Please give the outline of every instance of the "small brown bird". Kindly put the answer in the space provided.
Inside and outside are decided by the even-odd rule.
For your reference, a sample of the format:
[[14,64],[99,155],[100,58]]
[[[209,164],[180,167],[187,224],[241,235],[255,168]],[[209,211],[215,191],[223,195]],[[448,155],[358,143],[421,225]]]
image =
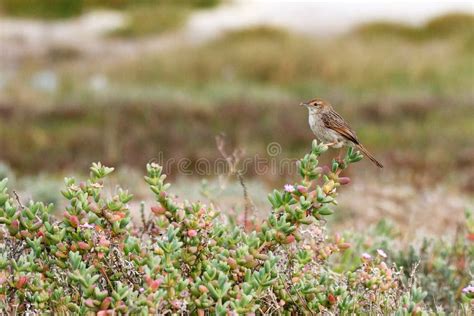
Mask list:
[[312,131],[320,141],[333,148],[341,148],[344,146],[354,146],[361,150],[378,168],[383,168],[383,165],[372,156],[368,151],[359,141],[356,134],[340,115],[334,110],[329,102],[317,98],[309,101],[301,103],[301,105],[306,106],[309,111],[309,124]]

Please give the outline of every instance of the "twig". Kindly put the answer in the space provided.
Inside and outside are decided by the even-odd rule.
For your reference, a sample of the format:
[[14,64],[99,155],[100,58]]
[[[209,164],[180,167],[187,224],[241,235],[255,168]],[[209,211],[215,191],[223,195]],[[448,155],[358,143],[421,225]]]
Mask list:
[[216,142],[217,148],[220,153],[227,163],[229,167],[229,175],[236,175],[243,190],[244,200],[245,201],[244,208],[244,229],[247,229],[249,220],[248,222],[249,213],[253,213],[255,209],[255,205],[248,194],[248,190],[243,177],[242,171],[237,169],[238,162],[239,162],[243,154],[243,150],[239,149],[235,149],[232,155],[227,154],[225,150],[225,136],[221,134],[216,136]]
[[105,278],[107,282],[110,287],[110,289],[113,289],[114,288],[104,269],[102,266],[99,270],[100,270],[104,278]]
[[17,202],[21,209],[24,210],[25,208],[21,201],[19,196],[15,190],[13,190],[13,195],[14,193]]
[[248,191],[246,186],[244,182],[244,179],[241,172],[239,171],[238,170],[237,175],[237,176],[241,185],[243,189],[244,198],[245,202],[244,211],[244,228],[247,228],[248,222],[248,215],[249,213],[254,211],[255,207],[248,194]]
[[410,274],[409,282],[408,286],[409,290],[411,290],[415,284],[416,280],[416,269],[417,271],[419,264],[420,266],[420,261],[417,261],[412,268],[412,270]]
[[140,204],[140,211],[141,219],[143,227],[142,234],[141,234],[142,236],[146,233],[148,229],[149,223],[146,219],[145,214],[145,203],[142,201]]
[[[298,306],[297,302],[294,300],[289,290],[287,289],[285,280],[284,280],[282,275],[285,275],[281,273],[278,273],[278,275],[283,283],[283,287],[295,305],[296,306]],[[304,307],[309,311],[311,315],[315,315],[315,314],[308,306],[306,301],[297,290],[295,290]]]

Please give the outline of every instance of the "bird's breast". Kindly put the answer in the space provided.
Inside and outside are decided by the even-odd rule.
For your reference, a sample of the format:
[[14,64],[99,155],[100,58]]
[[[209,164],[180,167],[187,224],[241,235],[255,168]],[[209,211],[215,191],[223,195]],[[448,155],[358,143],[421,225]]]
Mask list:
[[324,126],[324,123],[319,117],[317,114],[310,113],[309,118],[309,124],[311,129],[316,136],[321,137],[322,134],[324,134],[324,130],[327,128]]
[[326,143],[337,142],[339,141],[338,133],[326,127],[324,123],[318,114],[314,113],[310,113],[309,118],[309,124],[311,129],[317,138],[321,141]]

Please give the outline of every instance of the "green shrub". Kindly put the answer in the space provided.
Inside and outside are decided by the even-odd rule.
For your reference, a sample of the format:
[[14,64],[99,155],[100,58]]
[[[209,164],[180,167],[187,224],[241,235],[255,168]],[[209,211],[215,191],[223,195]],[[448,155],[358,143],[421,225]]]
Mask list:
[[119,37],[129,37],[144,36],[159,33],[173,29],[183,24],[191,11],[191,7],[173,5],[165,4],[167,5],[138,6],[128,9],[127,23],[123,26],[111,32],[109,35]]
[[82,13],[84,5],[84,0],[50,0],[46,1],[42,0],[2,0],[0,4],[0,9],[5,13],[16,16],[37,17],[50,19],[65,18],[72,17]]
[[[404,283],[400,271],[387,263],[385,251],[379,249],[375,254],[361,254],[357,267],[335,272],[330,259],[352,247],[343,237],[327,238],[323,218],[331,214],[338,188],[351,181],[339,174],[351,164],[363,158],[350,148],[342,161],[333,161],[329,169],[318,166],[318,157],[329,148],[314,141],[310,152],[299,161],[301,180],[297,183],[285,185],[284,190],[275,190],[268,196],[272,209],[267,219],[250,232],[230,223],[220,220],[219,211],[212,206],[179,200],[168,192],[169,186],[160,166],[154,163],[148,164],[145,180],[156,198],[156,203],[150,207],[150,218],[143,212],[143,225],[139,227],[131,222],[129,204],[133,197],[129,192],[118,188],[110,198],[103,193],[104,179],[114,170],[98,163],[92,165],[89,179],[81,183],[70,177],[65,179],[66,188],[61,193],[69,201],[61,221],[50,214],[52,205],[32,201],[26,206],[8,194],[6,178],[0,182],[0,224],[3,232],[0,247],[0,308],[7,313],[77,313],[83,315],[95,312],[101,315],[112,313],[148,314],[173,313],[232,315],[254,313],[307,314],[311,313],[420,315],[425,313],[424,299],[428,294],[412,282]],[[464,304],[469,304],[472,294],[468,287],[464,292]]]
[[422,26],[416,27],[405,24],[392,22],[374,22],[363,24],[355,29],[354,34],[369,38],[386,37],[396,37],[416,41],[438,39],[443,37],[456,36],[466,36],[472,38],[472,31],[474,27],[474,15],[463,13],[452,13],[439,16],[432,19]]
[[82,14],[85,10],[93,8],[120,9],[131,9],[139,7],[144,8],[154,8],[162,6],[169,6],[195,8],[203,8],[215,6],[219,4],[220,0],[46,0],[2,0],[0,3],[0,11],[10,15],[17,16],[48,19],[69,18]]

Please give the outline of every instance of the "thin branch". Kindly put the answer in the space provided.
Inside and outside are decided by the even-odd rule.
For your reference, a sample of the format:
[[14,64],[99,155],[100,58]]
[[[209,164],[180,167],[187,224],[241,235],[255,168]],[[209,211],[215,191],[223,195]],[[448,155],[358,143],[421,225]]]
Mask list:
[[227,154],[225,150],[225,136],[221,134],[216,136],[216,142],[217,148],[221,155],[226,161],[229,167],[229,175],[236,175],[243,190],[244,200],[245,201],[244,208],[244,229],[248,229],[249,219],[249,214],[254,212],[256,208],[248,193],[248,190],[241,170],[237,169],[238,164],[240,160],[244,153],[243,149],[235,149],[232,155]]
[[25,208],[21,201],[19,196],[15,190],[13,190],[13,195],[14,193],[17,202],[21,209],[24,210]]
[[[287,282],[282,278],[286,275],[284,273],[280,273],[279,271],[278,275],[283,283],[283,287],[295,305],[296,306],[298,306],[297,302],[294,300],[290,292],[287,288],[286,286]],[[311,315],[315,315],[315,314],[308,306],[306,301],[301,295],[298,290],[295,290],[297,294],[297,295],[301,301],[301,302],[305,308],[309,311]]]

